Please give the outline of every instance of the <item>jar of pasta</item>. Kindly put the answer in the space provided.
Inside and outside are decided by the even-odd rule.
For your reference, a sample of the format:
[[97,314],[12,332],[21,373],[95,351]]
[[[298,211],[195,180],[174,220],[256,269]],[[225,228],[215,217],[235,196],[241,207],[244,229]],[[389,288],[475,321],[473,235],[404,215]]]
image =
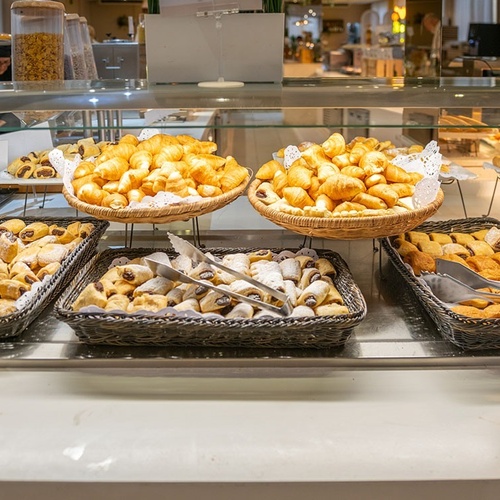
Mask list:
[[84,16],[79,18],[80,22],[81,36],[83,47],[84,58],[86,64],[87,78],[93,80],[98,79],[98,75],[90,36],[89,31],[87,20]]
[[78,80],[88,80],[87,70],[80,25],[80,16],[75,13],[73,14],[66,14],[66,25],[71,49],[71,53],[75,78]]
[[55,1],[43,0],[17,0],[11,4],[12,55],[13,81],[41,81],[64,80],[64,16],[65,8],[63,3]]

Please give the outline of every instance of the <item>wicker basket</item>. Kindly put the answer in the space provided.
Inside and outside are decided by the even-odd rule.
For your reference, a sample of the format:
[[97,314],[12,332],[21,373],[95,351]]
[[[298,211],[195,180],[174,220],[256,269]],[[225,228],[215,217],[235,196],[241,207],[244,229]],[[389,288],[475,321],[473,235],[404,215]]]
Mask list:
[[[345,315],[317,317],[252,319],[238,320],[146,315],[117,315],[109,313],[86,313],[74,312],[71,306],[86,285],[99,279],[109,267],[114,259],[124,256],[134,258],[158,251],[158,249],[112,249],[99,254],[81,271],[55,305],[55,312],[58,318],[70,325],[81,340],[88,344],[104,344],[128,346],[177,346],[291,348],[329,348],[343,346],[351,334],[354,327],[362,321],[366,314],[366,305],[360,290],[354,282],[347,265],[338,254],[328,251],[317,250],[318,255],[329,259],[337,269],[335,283],[351,313]],[[228,253],[251,252],[253,249],[209,249],[212,254],[221,256]],[[171,250],[164,250],[169,256],[176,256]]]
[[69,205],[84,213],[86,213],[98,219],[123,223],[146,223],[159,224],[179,221],[183,221],[215,211],[227,205],[232,202],[244,192],[250,180],[252,173],[249,169],[249,174],[246,180],[236,188],[221,195],[210,198],[206,198],[199,202],[186,204],[169,205],[164,207],[150,208],[126,208],[117,210],[105,207],[93,205],[83,202],[63,188],[63,194]]
[[443,202],[444,196],[441,188],[434,202],[422,208],[394,215],[366,217],[346,217],[330,218],[295,216],[272,209],[264,203],[255,195],[261,181],[257,179],[250,184],[248,191],[248,198],[255,209],[263,216],[272,222],[294,232],[309,236],[330,239],[348,240],[378,238],[396,235],[414,228],[436,213]]
[[[404,263],[388,238],[384,238],[381,242],[393,265],[408,284],[424,308],[435,323],[442,337],[465,350],[500,349],[500,319],[480,319],[467,317],[453,312],[431,293],[429,288],[418,280],[408,267]],[[500,227],[500,221],[492,218],[476,218],[435,222],[429,222],[419,226],[416,230],[428,233],[433,232],[472,232],[494,226]]]
[[[38,292],[26,303],[25,307],[11,314],[0,317],[0,338],[8,338],[16,336],[26,329],[29,325],[58,294],[65,287],[75,274],[93,255],[101,237],[110,223],[90,218],[44,218],[26,217],[21,219],[27,224],[34,222],[43,222],[49,225],[54,224],[65,227],[78,220],[83,223],[91,222],[95,228],[91,235],[84,239],[72,253],[63,261],[61,266],[58,270]],[[1,222],[7,219],[3,218]]]

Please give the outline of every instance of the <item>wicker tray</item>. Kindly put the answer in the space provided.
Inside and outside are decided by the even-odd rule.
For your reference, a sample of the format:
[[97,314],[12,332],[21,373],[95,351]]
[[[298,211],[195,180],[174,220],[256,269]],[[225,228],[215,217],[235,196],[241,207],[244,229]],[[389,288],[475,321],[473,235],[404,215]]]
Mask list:
[[195,217],[215,211],[229,204],[241,195],[245,190],[248,185],[252,174],[250,169],[249,174],[246,180],[236,188],[227,192],[222,195],[204,199],[195,203],[172,205],[155,208],[128,208],[116,210],[110,208],[93,205],[83,202],[71,194],[63,187],[63,194],[69,205],[98,219],[123,223],[150,223],[157,224],[188,220]]
[[[465,350],[496,349],[500,348],[500,319],[482,319],[472,318],[454,313],[432,294],[427,286],[421,283],[403,262],[399,255],[392,245],[389,238],[384,238],[381,242],[392,263],[413,291],[424,308],[435,323],[441,335],[447,340]],[[494,226],[500,227],[500,221],[492,218],[483,217],[477,218],[444,221],[440,222],[429,222],[421,225],[416,230],[424,232],[471,232]]]
[[444,195],[441,188],[434,202],[420,209],[409,211],[404,213],[386,216],[360,217],[348,217],[330,218],[295,216],[272,209],[264,203],[255,195],[261,181],[257,179],[250,184],[248,191],[248,197],[253,207],[263,216],[272,222],[294,232],[308,236],[331,239],[348,240],[378,238],[396,235],[412,229],[422,223],[436,212],[444,201]]
[[[366,314],[366,305],[360,290],[354,282],[347,265],[338,254],[328,251],[317,250],[318,255],[329,259],[337,268],[337,275],[334,281],[350,311],[348,315],[334,316],[294,318],[274,318],[254,320],[217,320],[188,317],[162,317],[150,315],[116,315],[108,313],[81,313],[72,311],[71,306],[79,294],[87,284],[100,278],[115,258],[125,256],[133,258],[151,253],[159,249],[115,249],[105,251],[97,256],[81,271],[68,288],[60,297],[55,306],[55,314],[74,329],[80,340],[88,344],[168,346],[253,347],[274,348],[330,348],[344,345],[356,325],[362,321]],[[253,249],[209,249],[212,254],[221,256],[228,253],[249,252]],[[177,255],[170,250],[165,250],[171,256]]]
[[[73,252],[63,261],[61,266],[48,282],[48,283],[40,288],[38,293],[27,302],[25,307],[11,314],[0,317],[0,338],[10,338],[18,335],[29,326],[29,325],[72,279],[75,274],[94,254],[100,238],[110,223],[90,218],[50,218],[22,217],[26,224],[34,222],[44,222],[49,225],[56,224],[66,227],[72,222],[79,221],[83,223],[90,222],[96,227],[91,235],[83,240]],[[8,219],[2,218],[0,222]]]

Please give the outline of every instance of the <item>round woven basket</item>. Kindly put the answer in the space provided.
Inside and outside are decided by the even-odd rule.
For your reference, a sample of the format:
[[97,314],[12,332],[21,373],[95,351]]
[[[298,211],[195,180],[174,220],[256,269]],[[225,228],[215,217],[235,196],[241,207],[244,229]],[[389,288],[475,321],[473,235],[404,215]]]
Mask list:
[[416,227],[437,212],[444,199],[444,192],[440,189],[436,198],[432,203],[422,208],[392,215],[365,217],[346,217],[330,218],[295,216],[272,209],[256,197],[256,191],[262,181],[256,179],[250,185],[248,191],[248,198],[253,207],[263,216],[272,222],[294,232],[312,237],[316,237],[330,239],[349,240],[378,238],[397,235],[410,230]]
[[93,216],[98,219],[123,223],[148,223],[157,224],[168,223],[178,221],[185,221],[198,216],[212,212],[221,208],[232,202],[242,194],[248,185],[252,174],[249,169],[249,174],[245,181],[236,188],[219,196],[204,199],[198,202],[172,205],[162,207],[148,208],[134,208],[114,209],[93,205],[83,202],[63,188],[63,194],[69,205],[80,211]]

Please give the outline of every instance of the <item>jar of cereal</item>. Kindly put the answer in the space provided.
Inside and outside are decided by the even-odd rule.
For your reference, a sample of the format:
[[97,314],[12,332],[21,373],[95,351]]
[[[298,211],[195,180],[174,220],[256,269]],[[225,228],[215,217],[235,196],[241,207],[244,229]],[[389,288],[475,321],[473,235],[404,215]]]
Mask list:
[[17,0],[11,4],[12,56],[13,81],[41,81],[64,80],[64,16],[65,8],[63,3],[55,1],[43,0]]

